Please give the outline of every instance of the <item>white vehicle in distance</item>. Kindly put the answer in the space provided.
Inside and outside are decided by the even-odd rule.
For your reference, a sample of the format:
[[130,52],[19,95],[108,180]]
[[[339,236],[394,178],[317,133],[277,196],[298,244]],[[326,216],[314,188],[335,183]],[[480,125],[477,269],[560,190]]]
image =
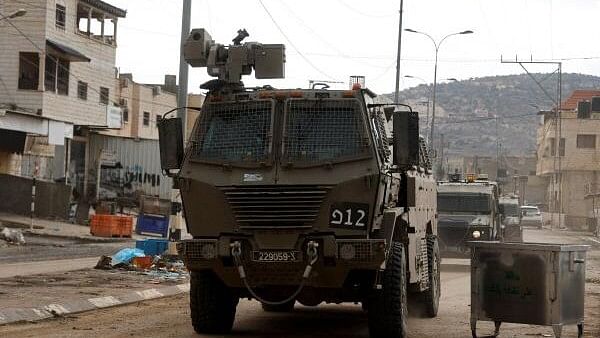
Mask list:
[[522,217],[521,220],[521,226],[534,226],[541,229],[543,224],[542,215],[538,207],[534,206],[522,206],[520,207]]

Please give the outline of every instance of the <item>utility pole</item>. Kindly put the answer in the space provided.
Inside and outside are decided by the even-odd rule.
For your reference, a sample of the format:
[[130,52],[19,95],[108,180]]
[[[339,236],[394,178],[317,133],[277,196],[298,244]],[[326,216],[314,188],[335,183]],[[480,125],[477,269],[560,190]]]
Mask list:
[[[555,150],[553,166],[552,189],[552,195],[550,199],[552,207],[552,227],[554,228],[554,215],[558,210],[558,218],[557,225],[559,229],[562,225],[561,216],[563,212],[562,179],[561,164],[560,140],[562,136],[561,125],[562,77],[562,62],[552,61],[534,61],[532,58],[528,61],[521,61],[516,56],[514,61],[504,60],[501,55],[501,63],[507,63],[518,64],[537,85],[545,95],[549,99],[553,102],[555,109],[554,120],[555,124],[554,137],[554,148]],[[525,66],[527,64],[544,64],[555,65],[556,69],[553,73],[557,73],[558,78],[557,85],[556,96],[554,97],[542,86],[541,82],[532,75]]]
[[[178,107],[187,107],[188,81],[189,66],[185,60],[184,55],[184,45],[190,32],[191,12],[191,0],[183,0],[182,20],[181,37],[179,71],[179,81],[177,101]],[[186,134],[187,121],[186,120],[186,108],[180,108],[177,113],[178,117],[182,118],[184,138]]]
[[400,0],[399,21],[398,41],[397,48],[396,72],[395,90],[394,95],[394,103],[397,104],[399,103],[399,91],[400,71],[401,49],[402,26],[403,10],[403,0]]
[[[182,126],[184,141],[187,134],[187,109],[182,107],[187,107],[188,91],[188,80],[189,66],[185,60],[184,55],[184,45],[190,32],[191,20],[191,0],[183,0],[181,36],[180,52],[179,79],[177,102],[177,106],[181,108],[177,111],[177,115],[182,121]],[[181,232],[183,227],[182,223],[183,219],[181,211],[175,211],[181,208],[174,208],[175,205],[180,205],[180,194],[178,190],[172,188],[171,193],[171,201],[172,209],[170,217],[170,231],[169,238],[174,241],[177,241],[181,239]]]

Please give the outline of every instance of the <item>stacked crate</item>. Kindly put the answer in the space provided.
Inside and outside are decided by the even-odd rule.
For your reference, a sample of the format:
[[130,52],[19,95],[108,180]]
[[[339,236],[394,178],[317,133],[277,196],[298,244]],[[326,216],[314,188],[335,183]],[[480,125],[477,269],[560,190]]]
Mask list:
[[108,215],[96,214],[91,217],[90,226],[90,232],[93,236],[104,237],[131,237],[133,230],[133,218],[130,216]]

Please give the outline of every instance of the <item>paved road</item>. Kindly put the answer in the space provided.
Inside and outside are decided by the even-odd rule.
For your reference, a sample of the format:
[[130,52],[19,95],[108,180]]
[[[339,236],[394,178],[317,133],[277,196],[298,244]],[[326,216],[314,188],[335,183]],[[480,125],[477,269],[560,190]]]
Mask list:
[[[193,332],[189,320],[189,303],[186,295],[146,302],[140,304],[108,309],[80,315],[74,318],[66,318],[35,324],[12,325],[0,328],[0,336],[13,337],[88,337],[93,336],[114,337],[211,337],[197,335]],[[313,338],[350,337],[368,338],[366,317],[358,305],[324,305],[312,308],[297,305],[294,313],[276,314],[263,312],[256,301],[243,301],[239,304],[234,330],[230,335],[212,337],[244,337],[251,338],[268,337]],[[461,338],[470,337],[469,318],[469,275],[465,268],[455,265],[444,265],[442,270],[442,296],[439,316],[434,319],[410,318],[409,323],[411,337],[428,337]],[[586,337],[600,337],[600,294],[595,288],[586,295]],[[549,337],[552,332],[550,328],[534,326],[503,324],[500,337]],[[529,230],[525,235],[528,241],[573,242],[591,242],[585,236],[551,233],[547,231]],[[563,337],[576,337],[574,327],[565,327]],[[493,327],[486,323],[480,323],[481,334],[490,333]],[[598,269],[600,264],[599,260],[590,260],[588,269]]]
[[0,264],[52,260],[89,257],[98,257],[102,255],[111,255],[115,252],[124,247],[128,247],[135,246],[135,240],[121,240],[114,242],[92,242],[84,240],[34,235],[25,235],[27,244],[23,246],[11,246],[0,249]]

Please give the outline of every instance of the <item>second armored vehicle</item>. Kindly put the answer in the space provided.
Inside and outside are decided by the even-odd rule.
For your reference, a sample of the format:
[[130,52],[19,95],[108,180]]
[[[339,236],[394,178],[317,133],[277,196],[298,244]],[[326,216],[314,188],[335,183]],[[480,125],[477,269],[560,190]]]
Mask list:
[[438,182],[437,204],[439,215],[438,223],[440,246],[443,253],[465,253],[469,250],[467,242],[474,240],[498,240],[502,237],[500,221],[498,188],[496,183],[483,179],[476,179],[475,175],[467,175],[467,179],[462,179],[458,174],[452,174],[449,181]]

